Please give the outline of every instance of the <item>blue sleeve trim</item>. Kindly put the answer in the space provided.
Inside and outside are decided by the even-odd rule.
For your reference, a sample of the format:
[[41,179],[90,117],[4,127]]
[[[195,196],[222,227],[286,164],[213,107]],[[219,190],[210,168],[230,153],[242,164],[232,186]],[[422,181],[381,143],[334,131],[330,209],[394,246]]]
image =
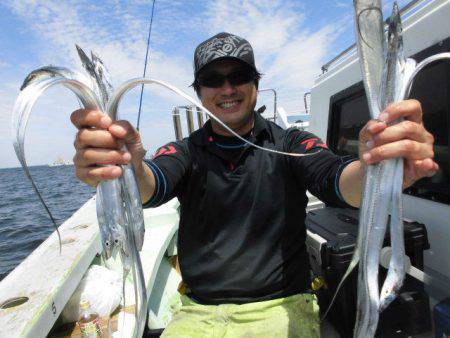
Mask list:
[[[142,207],[151,207],[158,206],[164,199],[167,193],[167,181],[165,176],[161,169],[153,162],[149,160],[143,160],[148,166],[152,172],[155,178],[155,192],[150,200],[145,203]],[[161,181],[162,183],[163,189],[161,189]]]
[[144,160],[144,162],[152,172],[154,176],[155,180],[155,191],[156,191],[150,199],[146,202],[143,205],[144,208],[149,207],[151,207],[154,203],[154,201],[156,197],[159,193],[160,187],[160,182],[159,178],[157,174],[151,165],[150,161],[148,160]]
[[335,192],[338,198],[343,202],[347,204],[348,204],[343,197],[340,191],[339,187],[339,183],[340,177],[345,167],[352,162],[353,162],[359,159],[353,157],[349,158],[343,157],[342,160],[343,161],[338,168],[335,178],[335,182],[334,186],[335,188]]
[[165,176],[161,169],[153,162],[150,162],[151,165],[157,170],[159,174],[162,179],[163,183],[164,191],[158,203],[162,201],[166,195],[167,193],[167,181]]

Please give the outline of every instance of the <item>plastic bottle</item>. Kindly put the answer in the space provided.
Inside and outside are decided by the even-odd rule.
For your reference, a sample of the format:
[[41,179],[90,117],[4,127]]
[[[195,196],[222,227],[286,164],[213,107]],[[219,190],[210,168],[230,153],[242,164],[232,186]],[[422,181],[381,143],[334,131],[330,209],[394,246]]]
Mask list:
[[99,315],[91,310],[90,306],[89,301],[85,300],[81,300],[80,303],[81,314],[80,318],[78,322],[81,332],[81,336],[84,338],[95,338],[102,337],[102,331],[101,326],[100,319]]

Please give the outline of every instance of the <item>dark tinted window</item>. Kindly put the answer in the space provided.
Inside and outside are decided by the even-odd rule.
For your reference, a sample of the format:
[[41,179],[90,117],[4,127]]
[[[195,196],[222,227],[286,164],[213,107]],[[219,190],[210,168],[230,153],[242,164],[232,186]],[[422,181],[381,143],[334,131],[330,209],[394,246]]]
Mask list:
[[[446,203],[450,203],[450,80],[450,61],[442,61],[428,66],[416,77],[410,97],[419,100],[422,104],[424,114],[423,118],[425,126],[435,137],[435,158],[440,167],[439,171],[433,178],[423,178],[405,192],[413,195]],[[369,119],[369,112],[363,86],[361,82],[335,95],[331,99],[330,115],[328,135],[328,143],[331,149],[340,155],[358,154],[358,137],[359,131]],[[450,38],[415,55],[414,57],[418,62],[431,55],[450,50]]]

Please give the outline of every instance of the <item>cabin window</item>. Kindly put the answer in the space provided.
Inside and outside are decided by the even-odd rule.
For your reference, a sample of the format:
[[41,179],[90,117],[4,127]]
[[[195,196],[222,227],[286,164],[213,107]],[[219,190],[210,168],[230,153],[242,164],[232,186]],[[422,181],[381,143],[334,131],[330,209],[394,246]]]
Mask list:
[[[434,177],[421,179],[404,192],[412,195],[445,203],[450,204],[450,61],[442,61],[428,66],[417,76],[412,88],[410,97],[421,101],[424,114],[423,118],[425,126],[435,137],[435,159],[441,168]],[[360,130],[369,119],[369,111],[362,81],[342,91],[331,97],[327,140],[331,149],[340,155],[358,155],[358,135]],[[412,57],[419,62],[429,56],[437,53],[450,51],[450,38],[447,39],[416,54]]]

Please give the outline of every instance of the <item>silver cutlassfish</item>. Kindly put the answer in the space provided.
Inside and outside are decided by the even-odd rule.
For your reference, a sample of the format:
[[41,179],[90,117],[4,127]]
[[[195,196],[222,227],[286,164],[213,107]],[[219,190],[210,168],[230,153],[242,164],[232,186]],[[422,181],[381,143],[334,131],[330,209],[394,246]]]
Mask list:
[[[132,271],[136,304],[135,311],[137,327],[135,331],[138,336],[143,333],[147,311],[147,296],[144,276],[139,252],[142,247],[145,231],[144,220],[140,195],[132,165],[122,165],[123,174],[120,178],[113,180],[101,181],[97,187],[97,210],[100,229],[106,237],[102,242],[110,243],[109,251],[105,251],[105,256],[112,255],[117,248],[121,258],[123,267],[123,292],[125,292],[125,279],[129,272]],[[111,115],[107,109],[108,103],[112,94],[113,88],[110,82],[109,72],[103,62],[95,53],[91,52],[91,58],[78,46],[76,46],[83,66],[96,85],[96,88],[102,103],[103,111],[106,111],[114,122],[117,118],[117,114]]]
[[97,110],[100,106],[86,76],[80,73],[72,71],[66,68],[51,66],[46,66],[35,70],[26,77],[20,89],[21,90],[13,108],[12,119],[12,130],[13,144],[16,155],[27,177],[30,181],[33,188],[49,216],[56,230],[59,240],[59,246],[61,251],[61,237],[55,220],[51,212],[36,185],[31,175],[26,161],[24,144],[26,129],[31,111],[38,97],[46,90],[54,85],[61,84],[74,92],[80,102],[86,107]]
[[[101,238],[105,256],[109,257],[116,249],[120,252],[124,267],[127,272],[132,270],[137,303],[136,310],[137,322],[135,333],[138,337],[143,333],[145,323],[147,298],[142,268],[137,246],[142,247],[144,224],[139,192],[131,167],[124,172],[124,177],[118,180],[106,181],[99,184],[99,193],[97,197],[97,207]],[[58,84],[62,84],[74,92],[81,103],[87,109],[105,110],[108,96],[103,95],[107,86],[98,84],[105,81],[106,76],[98,76],[92,79],[81,74],[62,67],[47,66],[34,71],[27,76],[14,106],[12,122],[12,130],[16,154],[23,168],[45,208],[56,227],[56,223],[50,211],[46,205],[29,172],[25,157],[24,142],[26,127],[32,109],[37,99],[48,88]],[[102,65],[96,59],[93,71],[98,72]],[[135,227],[132,222],[139,223]],[[88,72],[91,78],[93,73]]]
[[[359,230],[354,256],[335,293],[326,315],[344,281],[359,262],[358,275],[357,308],[354,336],[359,338],[374,337],[377,327],[379,315],[395,298],[403,283],[405,275],[405,257],[402,206],[403,159],[397,158],[370,165],[366,169],[362,198],[360,209]],[[391,103],[405,99],[409,94],[414,76],[427,64],[450,57],[450,53],[443,53],[429,58],[417,65],[413,59],[406,59],[403,53],[402,28],[398,7],[395,2],[386,35],[385,33],[380,0],[354,0],[358,53],[371,119],[377,119],[381,112]],[[380,293],[378,276],[381,250],[390,215],[390,236],[392,253],[389,264],[388,272]],[[390,124],[401,122],[396,120]]]

